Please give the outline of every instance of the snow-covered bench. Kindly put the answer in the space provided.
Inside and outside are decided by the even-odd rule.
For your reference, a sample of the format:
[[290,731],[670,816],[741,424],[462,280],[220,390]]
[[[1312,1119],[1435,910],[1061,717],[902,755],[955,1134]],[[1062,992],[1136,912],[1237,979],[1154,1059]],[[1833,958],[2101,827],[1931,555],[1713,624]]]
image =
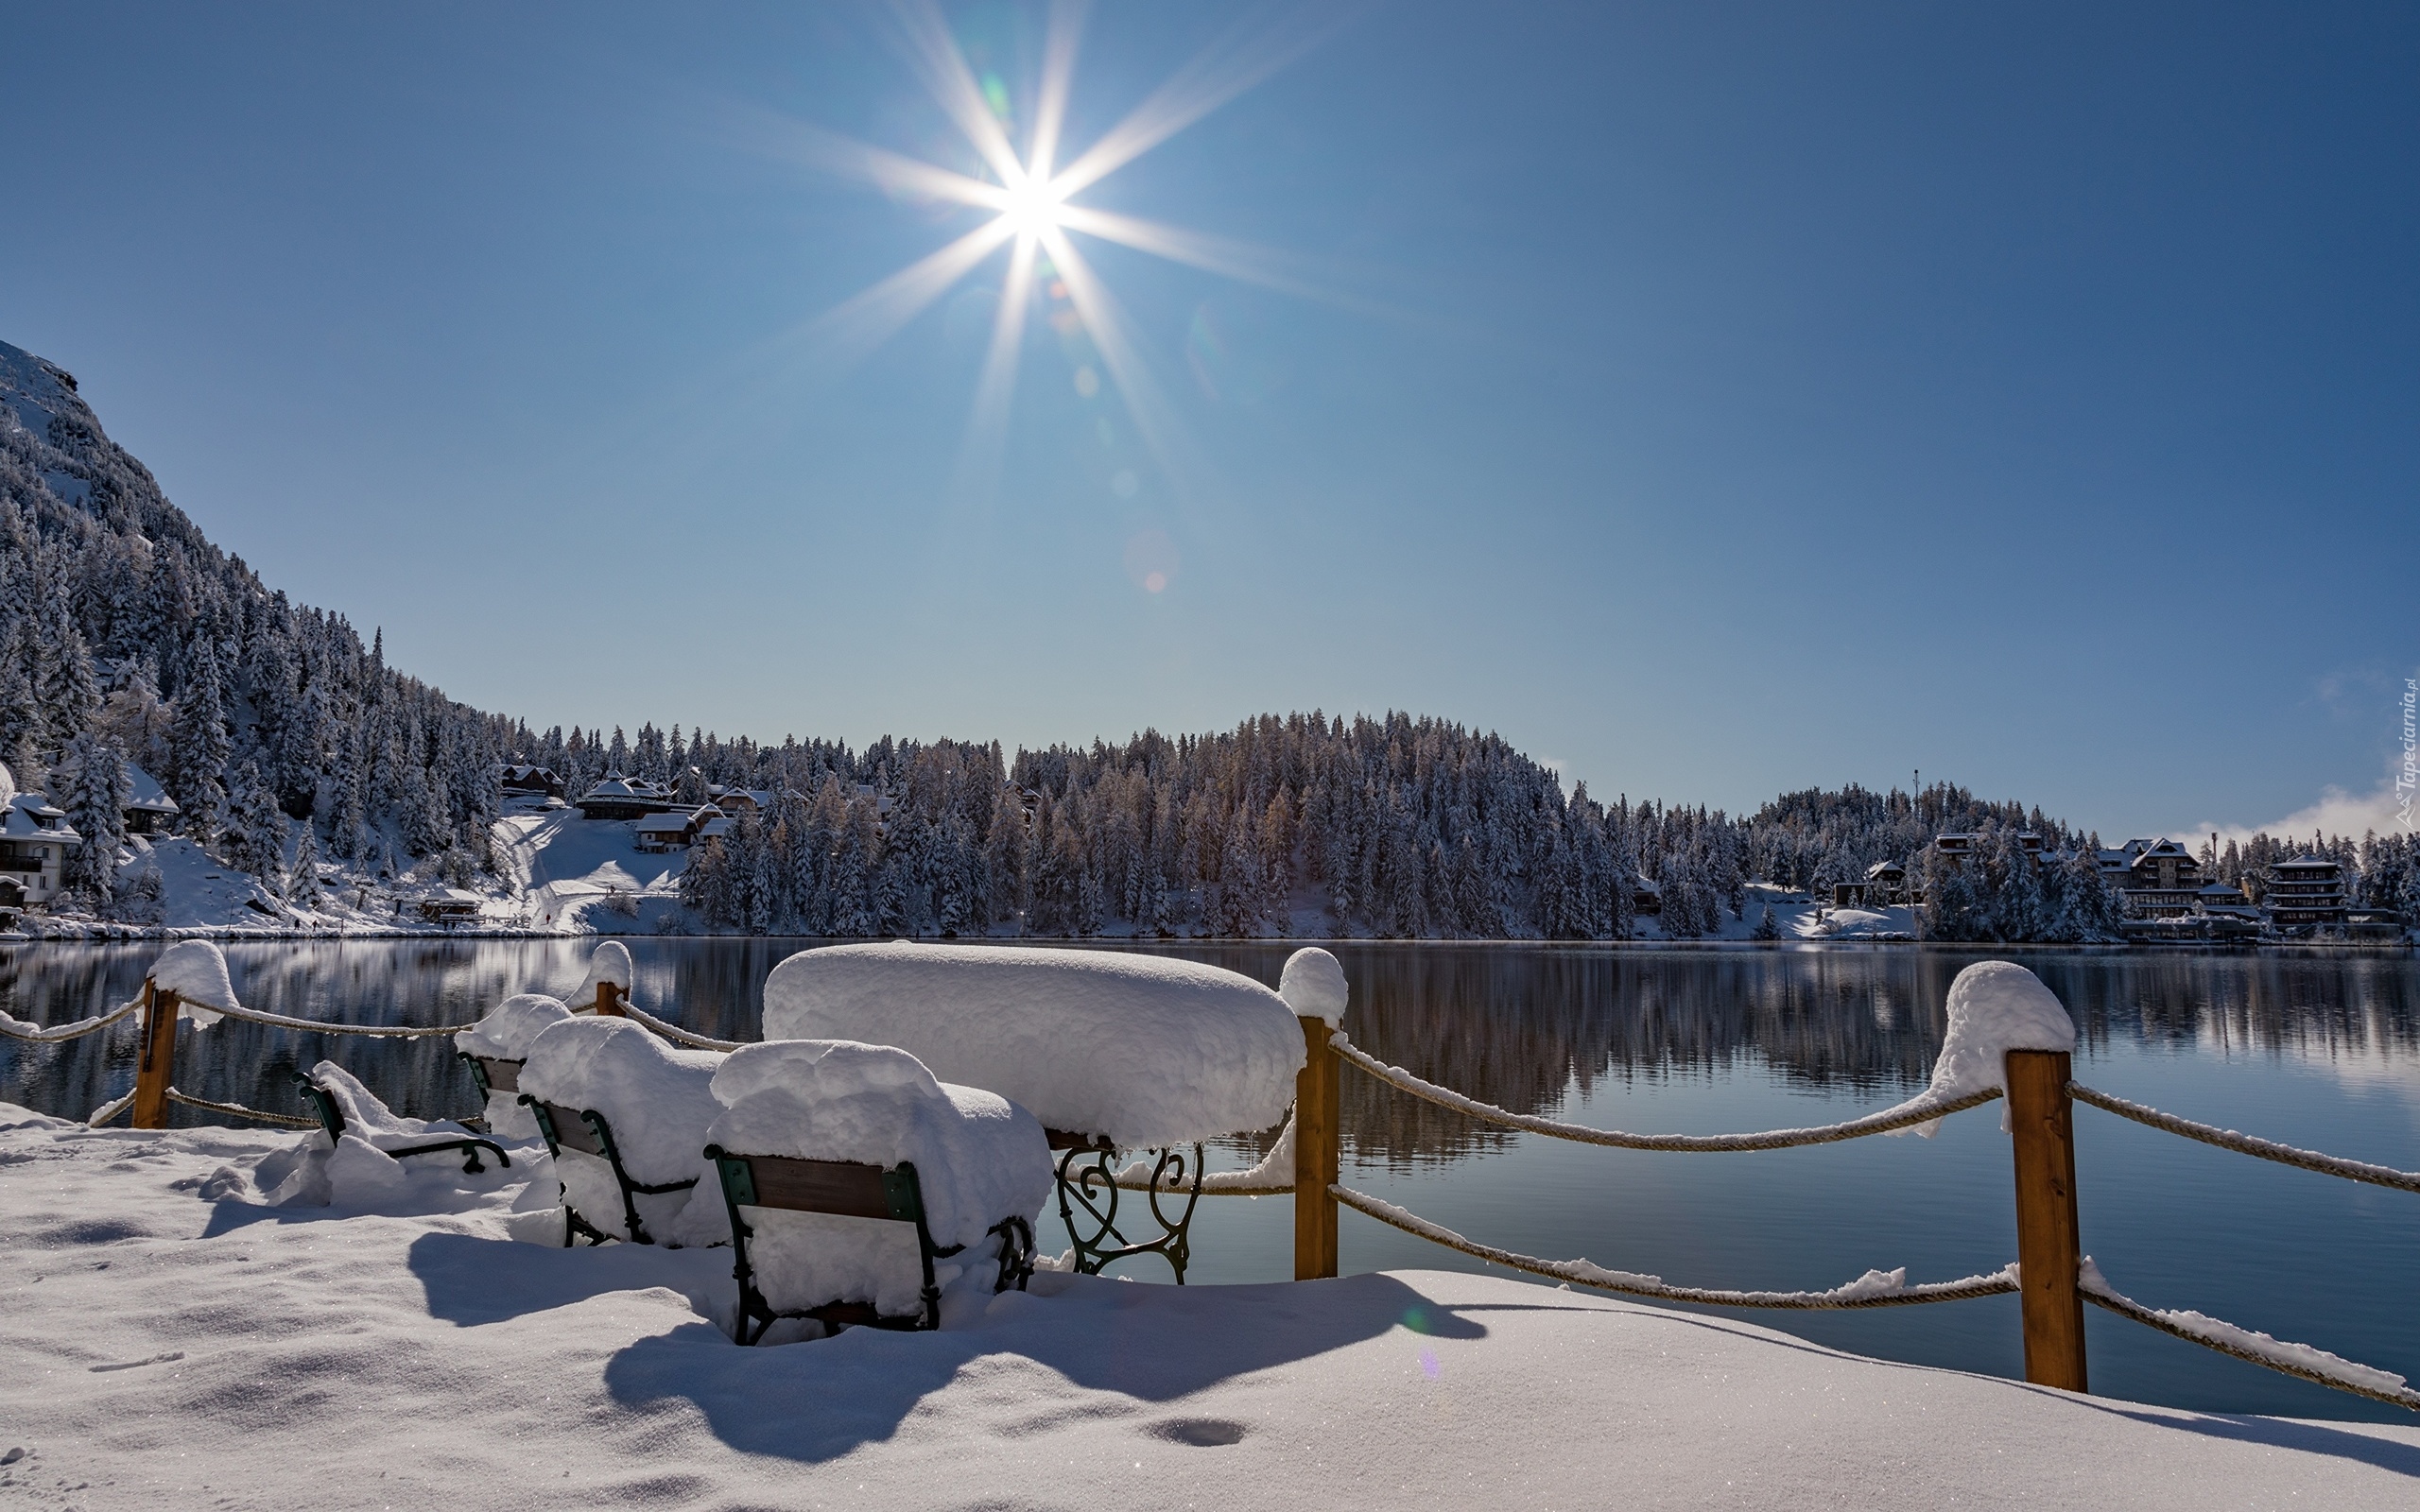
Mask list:
[[1033,1266],[1032,1221],[1048,1196],[1052,1169],[1042,1128],[1031,1114],[990,1091],[941,1083],[914,1057],[898,1048],[831,1040],[773,1040],[734,1051],[715,1074],[711,1089],[723,1109],[710,1129],[705,1154],[716,1165],[732,1235],[738,1304],[732,1333],[741,1344],[760,1343],[780,1319],[810,1320],[827,1331],[853,1325],[903,1329],[939,1328],[946,1294],[986,1297],[1025,1282]]
[[565,1214],[564,1245],[583,1236],[596,1245],[611,1237],[637,1243],[705,1244],[720,1240],[718,1214],[710,1207],[701,1222],[683,1222],[706,1166],[702,1153],[707,1129],[721,1109],[710,1089],[721,1054],[673,1049],[633,1021],[566,1016],[533,1037],[518,1074],[519,1103],[528,1109],[553,1158]]
[[[1295,1008],[1277,993],[1241,974],[1195,962],[1120,952],[898,943],[811,949],[780,962],[765,985],[764,1031],[768,1040],[844,1040],[896,1046],[909,1053],[942,1081],[988,1090],[1028,1110],[1039,1120],[1058,1159],[1058,1196],[1080,1269],[1091,1273],[1132,1254],[1160,1253],[1183,1280],[1190,1216],[1201,1191],[1202,1141],[1270,1127],[1285,1118],[1306,1049]],[[1115,1154],[1122,1149],[1147,1151],[1150,1206],[1163,1232],[1152,1240],[1130,1242],[1118,1226]],[[1174,1212],[1162,1209],[1163,1196],[1182,1200]]]
[[530,1113],[518,1104],[519,1074],[539,1033],[573,1016],[561,1001],[542,994],[520,994],[508,999],[473,1026],[453,1037],[457,1053],[469,1071],[483,1099],[485,1127],[502,1137],[526,1140],[537,1137],[539,1132]]
[[463,1132],[431,1140],[426,1137],[433,1128],[444,1134],[445,1125],[397,1119],[369,1095],[356,1080],[331,1062],[323,1061],[309,1072],[296,1071],[292,1075],[329,1139],[331,1150],[338,1148],[349,1132],[364,1140],[386,1156],[395,1159],[458,1151],[464,1153],[463,1171],[468,1175],[484,1171],[479,1151],[492,1151],[501,1165],[510,1168],[510,1160],[505,1150],[493,1141]]

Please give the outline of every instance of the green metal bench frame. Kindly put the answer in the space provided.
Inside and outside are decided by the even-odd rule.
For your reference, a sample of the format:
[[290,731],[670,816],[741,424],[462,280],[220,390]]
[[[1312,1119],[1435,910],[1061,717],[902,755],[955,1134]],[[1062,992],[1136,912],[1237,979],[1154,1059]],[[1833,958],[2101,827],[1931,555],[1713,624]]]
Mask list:
[[[405,1147],[382,1149],[382,1153],[396,1159],[458,1150],[465,1152],[463,1170],[467,1175],[484,1171],[479,1156],[480,1149],[492,1151],[504,1168],[510,1168],[509,1154],[493,1141],[478,1137],[445,1139]],[[330,1139],[332,1149],[341,1139],[346,1126],[343,1113],[333,1095],[312,1079],[308,1073],[298,1070],[292,1074]]]
[[[915,1166],[907,1161],[891,1169],[871,1164],[733,1153],[710,1143],[703,1152],[715,1163],[730,1216],[739,1303],[733,1338],[743,1346],[758,1343],[776,1318],[811,1318],[832,1329],[856,1325],[903,1331],[933,1330],[940,1326],[940,1295],[934,1261],[961,1253],[965,1246],[936,1246],[929,1230]],[[914,1315],[884,1315],[871,1303],[837,1301],[807,1309],[776,1311],[756,1286],[748,1246],[753,1231],[741,1214],[745,1207],[908,1223],[915,1228],[923,1271],[922,1305]],[[1033,1269],[1034,1246],[1030,1223],[1013,1215],[986,1231],[1002,1239],[994,1293],[1026,1286]]]
[[[1151,1182],[1145,1194],[1150,1216],[1162,1230],[1157,1238],[1131,1242],[1117,1224],[1121,1190],[1115,1182],[1115,1147],[1103,1136],[1047,1129],[1049,1147],[1059,1154],[1056,1168],[1058,1206],[1072,1245],[1077,1273],[1096,1276],[1113,1263],[1141,1254],[1158,1254],[1170,1265],[1176,1284],[1184,1285],[1189,1260],[1189,1224],[1200,1197],[1204,1172],[1202,1145],[1196,1143],[1188,1154],[1173,1146],[1142,1151],[1153,1160]],[[1182,1208],[1172,1215],[1163,1199],[1182,1199]]]
[[468,1067],[485,1108],[487,1099],[498,1092],[518,1093],[518,1074],[527,1060],[481,1057],[458,1049],[457,1056]]
[[[559,1161],[565,1148],[599,1158],[608,1164],[619,1187],[625,1210],[626,1232],[632,1243],[653,1244],[635,1204],[636,1194],[660,1195],[695,1188],[700,1177],[652,1185],[634,1181],[623,1164],[608,1120],[598,1110],[568,1108],[522,1092],[516,1100],[531,1109],[551,1156]],[[615,1236],[601,1231],[569,1203],[567,1188],[558,1179],[566,1219],[564,1247],[570,1247],[577,1237],[586,1237],[593,1246]]]

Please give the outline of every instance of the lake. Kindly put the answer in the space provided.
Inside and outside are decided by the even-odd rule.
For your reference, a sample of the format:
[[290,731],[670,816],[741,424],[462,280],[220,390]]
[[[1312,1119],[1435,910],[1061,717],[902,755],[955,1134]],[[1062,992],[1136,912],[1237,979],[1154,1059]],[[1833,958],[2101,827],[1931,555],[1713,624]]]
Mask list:
[[[1889,1106],[1923,1087],[1942,1033],[1942,1001],[1958,969],[1998,954],[2040,973],[2079,1022],[2078,1080],[2191,1118],[2406,1170],[2420,1169],[2420,964],[2407,952],[2287,951],[2239,954],[1906,947],[1725,948],[1337,943],[1354,993],[1346,1032],[1377,1057],[1503,1108],[1633,1131],[1725,1132],[1832,1122]],[[1345,1181],[1485,1243],[1710,1286],[1812,1290],[1904,1264],[1914,1281],[1996,1270],[2015,1254],[2010,1154],[1996,1105],[1951,1117],[1936,1139],[1874,1138],[1802,1150],[1722,1155],[1627,1152],[1506,1133],[1401,1094],[1345,1068]],[[2152,1306],[2193,1309],[2390,1369],[2420,1376],[2420,1317],[2405,1290],[2420,1271],[2420,1195],[2337,1180],[2187,1142],[2077,1107],[2078,1183],[2084,1245],[2116,1286]],[[467,1022],[512,991],[571,989],[593,940],[417,940],[229,945],[235,985],[247,1005],[292,1015],[362,1023]],[[314,1036],[230,1022],[186,1039],[178,1081],[188,1093],[296,1112],[290,1069],[337,1057],[400,1111],[429,1117],[475,1112],[474,1091],[445,1040],[388,1042]],[[2239,1364],[2088,1307],[2089,1370],[2097,1393],[2197,1409],[2404,1421],[2407,1414]],[[1990,1299],[1860,1313],[1735,1314],[1823,1344],[1912,1363],[2021,1376],[2016,1299]],[[765,974],[806,940],[631,938],[638,1005],[702,1034],[754,1039]],[[0,1007],[41,1023],[81,1018],[132,995],[158,944],[0,946]],[[0,1098],[77,1118],[130,1086],[137,1041],[130,1026],[52,1048],[0,1040]],[[1289,1198],[1204,1197],[1194,1226],[1194,1283],[1281,1280],[1292,1274]],[[1340,1218],[1343,1269],[1481,1267],[1346,1209]],[[1274,983],[1290,945],[1181,943],[1165,949]],[[1258,1147],[1239,1139],[1214,1152],[1214,1166],[1250,1163]],[[1146,1281],[1167,1276],[1148,1256],[1123,1266]],[[1044,1248],[1064,1245],[1053,1213]]]

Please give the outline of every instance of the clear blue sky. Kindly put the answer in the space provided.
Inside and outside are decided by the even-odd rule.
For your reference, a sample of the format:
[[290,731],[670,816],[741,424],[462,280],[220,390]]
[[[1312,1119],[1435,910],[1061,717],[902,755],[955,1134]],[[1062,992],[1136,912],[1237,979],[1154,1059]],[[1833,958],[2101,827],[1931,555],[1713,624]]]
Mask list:
[[[725,732],[1067,739],[1221,728],[1257,710],[1420,710],[1495,730],[1594,789],[1748,808],[1784,787],[1946,777],[2121,833],[2279,819],[2335,786],[2370,795],[2400,745],[2394,704],[2420,654],[2420,11],[2408,6],[1375,7],[1355,13],[1294,62],[1077,199],[1277,249],[1342,301],[1307,300],[1082,239],[1186,443],[1175,469],[1140,438],[1115,388],[1078,393],[1084,341],[1030,334],[994,491],[954,487],[1007,252],[852,367],[807,322],[986,217],[876,191],[778,151],[788,120],[980,172],[872,8],[0,6],[8,234],[0,239],[0,336],[56,360],[206,532],[296,596],[386,629],[391,659],[468,700],[546,723],[700,723]],[[1231,30],[1225,8],[1118,6],[1091,16],[1068,111],[1073,153]],[[1030,121],[1042,13],[994,5],[947,10],[950,27]],[[1270,10],[1243,22],[1254,37],[1300,24]]]

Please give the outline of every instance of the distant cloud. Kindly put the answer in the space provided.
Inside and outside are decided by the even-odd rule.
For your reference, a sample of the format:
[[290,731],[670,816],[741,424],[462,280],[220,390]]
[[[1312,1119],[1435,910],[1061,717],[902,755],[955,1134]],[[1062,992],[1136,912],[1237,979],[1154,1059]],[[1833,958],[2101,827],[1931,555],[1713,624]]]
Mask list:
[[2204,821],[2190,833],[2195,837],[2216,833],[2223,845],[2227,840],[2243,841],[2263,831],[2273,837],[2307,837],[2317,832],[2331,835],[2342,834],[2357,838],[2371,831],[2383,834],[2403,832],[2399,816],[2402,811],[2394,784],[2394,773],[2392,768],[2372,792],[2358,795],[2332,784],[2324,788],[2317,801],[2281,818],[2258,825],[2231,825]]

